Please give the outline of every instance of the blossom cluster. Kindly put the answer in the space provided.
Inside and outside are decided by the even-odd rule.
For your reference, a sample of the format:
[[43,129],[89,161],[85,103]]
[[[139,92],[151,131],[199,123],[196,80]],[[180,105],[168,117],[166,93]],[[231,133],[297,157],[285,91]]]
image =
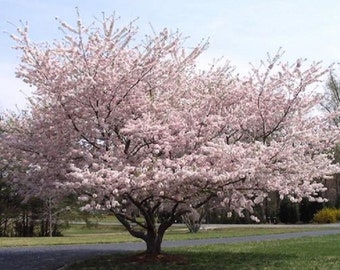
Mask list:
[[[19,30],[19,36],[15,37],[18,49],[22,51],[21,64],[16,75],[35,88],[35,95],[31,100],[31,111],[22,118],[13,120],[6,136],[6,142],[12,153],[25,163],[27,169],[18,173],[18,180],[32,194],[81,192],[80,200],[86,203],[84,210],[105,208],[124,213],[128,200],[136,205],[164,203],[179,203],[198,207],[211,201],[241,215],[245,209],[252,213],[255,205],[261,204],[271,191],[277,191],[283,199],[286,195],[294,202],[306,197],[312,200],[322,200],[320,194],[324,189],[319,180],[340,171],[338,166],[332,163],[331,149],[338,140],[338,136],[325,117],[311,113],[322,97],[309,92],[309,86],[317,82],[325,72],[318,62],[307,67],[299,60],[292,64],[282,63],[280,55],[263,62],[260,67],[251,69],[248,76],[242,77],[235,75],[229,65],[214,66],[204,71],[197,70],[196,60],[208,45],[203,43],[191,50],[185,48],[183,39],[180,34],[164,29],[161,33],[149,36],[139,45],[135,44],[136,29],[131,25],[121,29],[115,29],[113,18],[105,18],[101,28],[86,28],[79,20],[75,28],[62,22],[65,39],[47,45],[37,44],[29,41],[27,29]],[[258,221],[257,217],[251,215],[252,220]]]

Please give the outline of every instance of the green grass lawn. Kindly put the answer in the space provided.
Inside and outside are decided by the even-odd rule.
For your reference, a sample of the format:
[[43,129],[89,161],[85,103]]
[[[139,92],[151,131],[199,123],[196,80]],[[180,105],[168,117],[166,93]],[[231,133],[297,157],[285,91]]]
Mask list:
[[313,237],[309,237],[287,240],[256,242],[237,244],[214,245],[197,247],[169,249],[166,252],[176,258],[176,254],[180,254],[178,262],[183,264],[174,265],[174,262],[160,263],[149,263],[132,262],[124,259],[124,257],[132,255],[115,255],[98,257],[93,259],[70,266],[67,270],[121,269],[121,270],[128,269],[187,269],[241,269],[264,269],[268,270],[272,269],[321,270],[340,270],[340,235],[331,235],[333,236]]
[[[136,254],[117,254],[95,258],[77,265],[70,266],[67,270],[113,269],[208,269],[311,269],[315,270],[328,269],[335,269],[340,270],[340,235],[319,237],[307,237],[298,239],[288,240],[255,242],[238,244],[216,245],[186,248],[166,249],[167,259],[174,257],[168,263],[147,263],[135,262]],[[40,237],[26,238],[20,237],[0,238],[0,247],[11,246],[25,246],[71,244],[108,243],[139,241],[128,234],[122,226],[108,224],[88,227],[84,225],[74,224],[67,229],[63,231],[64,236],[58,237]],[[185,226],[174,226],[165,234],[165,240],[175,240],[213,238],[245,236],[283,233],[322,229],[318,226],[304,227],[272,227],[268,228],[256,227],[234,227],[219,229],[201,230],[195,234],[189,233]],[[174,262],[181,263],[174,266]]]
[[0,238],[0,247],[17,246],[28,246],[51,245],[57,245],[80,244],[112,243],[137,241],[139,240],[134,238],[121,226],[112,226],[104,225],[98,226],[88,227],[84,225],[71,225],[70,228],[66,229],[62,231],[63,236],[53,237],[4,237]]
[[[102,225],[87,227],[84,225],[73,225],[63,231],[63,236],[59,237],[4,237],[0,238],[0,247],[17,246],[57,245],[66,244],[84,244],[107,243],[129,242],[141,240],[134,238],[120,225]],[[208,230],[200,230],[197,234],[189,233],[184,225],[171,227],[165,235],[165,240],[179,240],[192,239],[213,238],[230,237],[254,235],[272,234],[294,232],[312,230],[316,230],[321,227],[283,227],[261,228],[251,227],[241,228],[243,227]]]

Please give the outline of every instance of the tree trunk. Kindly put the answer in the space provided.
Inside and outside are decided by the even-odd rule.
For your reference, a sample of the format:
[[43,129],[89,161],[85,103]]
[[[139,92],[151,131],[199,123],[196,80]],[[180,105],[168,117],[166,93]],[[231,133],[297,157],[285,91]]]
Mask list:
[[1,237],[2,236],[7,236],[9,235],[7,232],[8,219],[6,218],[5,218],[3,230],[2,235],[1,234],[0,232]]
[[48,200],[48,216],[49,232],[49,237],[53,237],[52,221],[53,221],[52,205],[52,200],[50,197]]
[[144,222],[137,220],[134,216],[130,215],[125,212],[114,211],[114,209],[111,210],[122,224],[128,231],[131,235],[135,237],[143,240],[146,244],[146,253],[148,254],[157,255],[161,253],[161,246],[164,234],[169,227],[175,222],[176,218],[185,213],[186,212],[176,212],[179,204],[177,201],[172,207],[170,213],[167,218],[158,225],[156,221],[157,220],[158,212],[161,203],[157,202],[151,206],[149,202],[153,202],[153,196],[146,198],[141,201],[136,201],[133,197],[126,193],[126,198],[139,210],[141,214],[144,218]]
[[160,238],[157,234],[153,236],[147,235],[145,239],[146,245],[147,246],[146,253],[149,254],[153,255],[157,255],[161,253],[161,245],[162,241],[161,236]]
[[173,224],[174,220],[172,219],[167,221],[160,224],[157,229],[155,225],[149,228],[148,227],[147,233],[145,236],[144,241],[146,242],[147,248],[146,253],[154,255],[157,255],[161,253],[161,246],[163,239],[165,233],[168,228]]
[[146,253],[148,254],[157,255],[161,253],[161,246],[164,234],[167,229],[173,224],[173,220],[161,223],[157,228],[155,221],[154,223],[155,218],[148,218],[147,220],[152,222],[141,223],[135,220],[140,227],[139,229],[132,227],[130,223],[126,217],[118,213],[114,213],[117,218],[124,226],[132,236],[142,239],[146,244]]

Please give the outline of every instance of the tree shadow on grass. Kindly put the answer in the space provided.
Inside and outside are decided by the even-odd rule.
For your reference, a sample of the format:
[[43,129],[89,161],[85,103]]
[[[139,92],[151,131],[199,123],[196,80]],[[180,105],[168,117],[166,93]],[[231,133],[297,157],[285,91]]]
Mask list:
[[208,269],[235,269],[239,270],[246,269],[282,269],[284,262],[294,259],[295,255],[279,254],[275,254],[244,252],[214,252],[208,251],[197,252],[185,251],[187,252],[175,253],[166,253],[156,256],[148,256],[142,253],[135,253],[115,254],[97,257],[69,266],[66,270],[86,270],[117,269],[121,270],[132,269],[136,269],[140,270],[147,269],[153,270],[174,269],[178,270],[183,269],[207,270]]

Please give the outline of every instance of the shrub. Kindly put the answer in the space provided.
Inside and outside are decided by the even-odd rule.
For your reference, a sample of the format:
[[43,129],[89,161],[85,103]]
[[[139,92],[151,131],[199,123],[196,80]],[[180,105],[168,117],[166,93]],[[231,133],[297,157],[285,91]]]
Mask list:
[[339,221],[340,221],[340,209],[336,209],[336,220]]
[[340,220],[340,209],[330,208],[323,208],[323,209],[317,212],[314,216],[314,221],[318,223],[334,223],[338,220]]

